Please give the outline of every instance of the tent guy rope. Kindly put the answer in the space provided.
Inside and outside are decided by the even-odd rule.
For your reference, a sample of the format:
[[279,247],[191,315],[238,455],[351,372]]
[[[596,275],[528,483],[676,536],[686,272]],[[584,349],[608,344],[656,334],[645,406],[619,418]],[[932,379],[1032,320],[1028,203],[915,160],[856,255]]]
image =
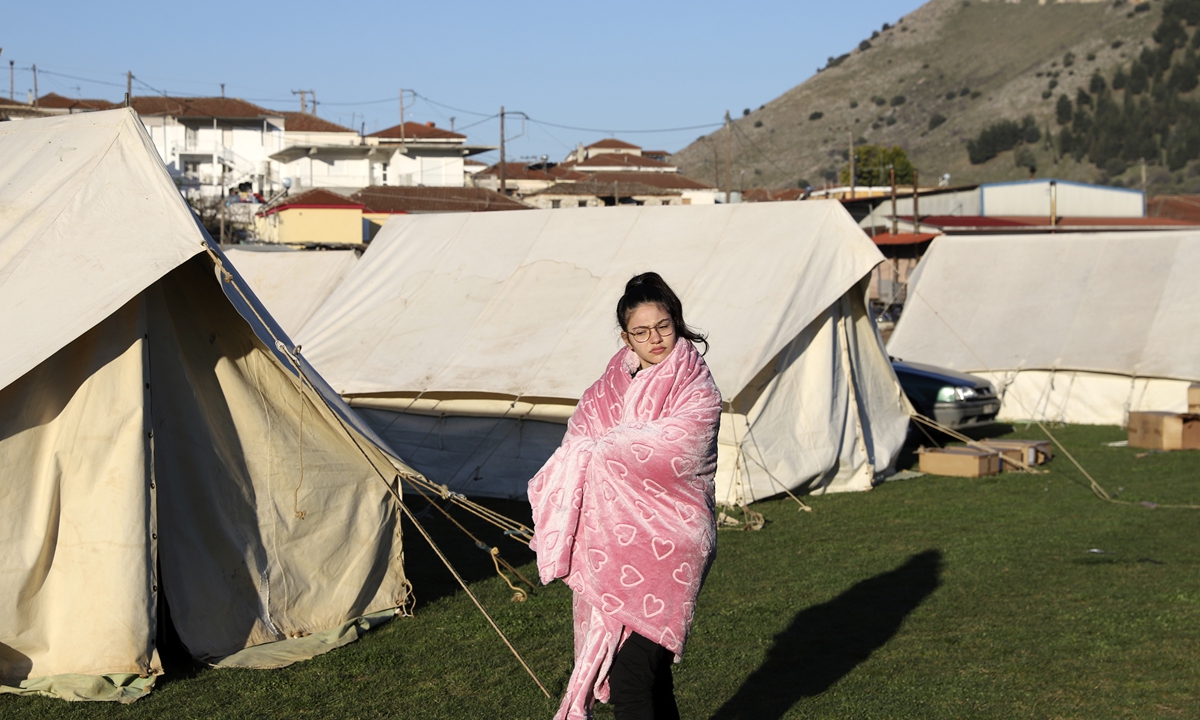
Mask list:
[[[398,489],[398,481],[402,475],[409,481],[414,480],[405,473],[396,474],[394,483],[390,481],[371,458],[339,413],[332,412],[342,430],[371,467],[392,496],[403,514],[407,516],[504,643],[548,699],[551,695],[543,684],[466,583],[403,500]],[[287,358],[303,384],[317,397],[321,397],[321,393],[307,376],[294,348],[289,351],[286,345],[275,334],[238,283],[234,282],[233,275],[225,266],[220,255],[214,251],[209,242],[203,242],[202,246],[219,270],[222,283],[233,287],[275,343],[275,348]]]

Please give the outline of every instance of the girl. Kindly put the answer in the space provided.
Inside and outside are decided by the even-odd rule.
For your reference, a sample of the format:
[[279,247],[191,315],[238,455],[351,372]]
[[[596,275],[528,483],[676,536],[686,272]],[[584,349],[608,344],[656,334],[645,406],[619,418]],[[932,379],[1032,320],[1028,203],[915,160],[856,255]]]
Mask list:
[[561,577],[574,592],[575,667],[556,718],[578,720],[590,717],[594,701],[613,702],[616,719],[678,719],[670,665],[680,660],[693,621],[696,598],[715,554],[714,478],[721,397],[696,344],[708,344],[685,324],[679,298],[659,275],[647,272],[630,279],[616,309],[624,347],[611,359],[603,376],[585,392],[571,418],[561,446],[528,485],[536,532],[532,543],[543,584]]

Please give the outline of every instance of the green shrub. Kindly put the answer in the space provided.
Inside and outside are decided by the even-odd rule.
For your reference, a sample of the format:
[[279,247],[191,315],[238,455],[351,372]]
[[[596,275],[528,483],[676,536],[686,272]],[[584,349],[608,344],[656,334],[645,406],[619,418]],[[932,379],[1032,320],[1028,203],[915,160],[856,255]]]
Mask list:
[[955,99],[959,94],[955,91],[950,91],[946,93],[945,98],[947,100],[951,100]]
[[1056,106],[1056,120],[1059,125],[1067,125],[1071,120],[1073,113],[1073,106],[1071,101],[1065,93],[1060,96]]
[[903,95],[898,95],[891,98],[890,105],[893,107],[904,105],[906,102],[906,97]]
[[883,106],[887,104],[887,99],[879,96],[874,96],[870,99],[875,105],[879,106]]
[[1062,59],[1062,63],[1063,67],[1071,67],[1074,63],[1075,59],[1075,55],[1071,52],[1067,52]]
[[1034,143],[1040,138],[1035,119],[1029,114],[1020,123],[1009,120],[1000,121],[984,129],[976,139],[969,140],[967,144],[968,154],[971,164],[982,164],[995,157],[1000,153],[1014,148],[1027,138],[1032,137]]
[[935,129],[946,122],[947,118],[940,114],[935,114],[929,119],[928,129],[931,131]]
[[809,117],[809,121],[815,121],[820,119],[824,116],[822,111],[816,111],[811,113]]

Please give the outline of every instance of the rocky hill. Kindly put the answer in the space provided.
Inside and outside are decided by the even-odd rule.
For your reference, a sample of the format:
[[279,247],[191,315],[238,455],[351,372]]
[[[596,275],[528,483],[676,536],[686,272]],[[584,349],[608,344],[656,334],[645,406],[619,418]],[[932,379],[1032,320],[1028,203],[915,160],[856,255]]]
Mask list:
[[[1164,4],[1182,0],[933,0],[891,25],[886,25],[845,55],[834,59],[813,77],[757,109],[737,114],[729,132],[732,187],[792,187],[836,182],[850,144],[901,145],[921,174],[921,185],[931,185],[948,172],[953,184],[1026,178],[1033,163],[1039,176],[1129,184],[1140,183],[1140,165],[1095,163],[1057,146],[1062,126],[1055,115],[1063,95],[1073,100],[1097,72],[1107,79],[1158,45],[1153,37],[1163,15]],[[687,175],[706,182],[725,181],[726,130],[722,129],[693,143],[672,157]],[[971,163],[967,144],[999,121],[1020,122],[1031,115],[1039,138],[978,164]],[[1170,173],[1164,151],[1148,160],[1151,183],[1179,185],[1195,177],[1181,168]]]

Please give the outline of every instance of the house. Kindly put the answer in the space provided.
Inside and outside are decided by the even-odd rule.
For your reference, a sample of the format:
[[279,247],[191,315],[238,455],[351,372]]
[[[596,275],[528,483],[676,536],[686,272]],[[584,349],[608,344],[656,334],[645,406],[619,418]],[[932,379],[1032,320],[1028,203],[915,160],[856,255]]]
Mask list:
[[463,187],[465,175],[464,160],[470,156],[494,150],[493,146],[466,145],[466,136],[436,127],[435,123],[406,122],[365,136],[365,144],[373,149],[372,157],[374,185],[394,186]]
[[524,201],[533,207],[541,209],[600,207],[622,205],[685,205],[680,191],[639,182],[635,180],[624,182],[606,182],[589,179],[582,181],[558,183],[525,197]]
[[[720,193],[716,188],[682,175],[678,167],[665,161],[666,152],[654,151],[654,158],[635,145],[612,137],[587,146],[579,145],[561,164],[543,162],[535,164],[512,162],[504,164],[504,193],[521,199],[531,206],[548,209],[606,206],[630,204],[669,205],[715,204]],[[471,181],[474,186],[500,190],[500,165],[495,165],[474,175]]]
[[52,92],[37,98],[34,107],[41,111],[41,115],[61,115],[100,110],[105,110],[119,107],[119,105],[102,99],[71,99]]
[[269,207],[256,217],[256,235],[261,242],[308,246],[357,245],[363,241],[363,213],[364,207],[362,203],[325,189],[315,188],[290,197],[280,203]]
[[284,119],[283,148],[268,157],[280,165],[280,175],[291,180],[291,188],[331,188],[351,190],[371,185],[378,181],[376,161],[383,156],[366,145],[358,132],[306,112],[282,112]]
[[278,165],[270,162],[270,155],[284,148],[285,113],[268,110],[241,99],[220,97],[196,98],[181,98],[165,96],[131,97],[130,104],[139,115],[167,168],[186,197],[222,197],[227,189],[248,181],[264,196],[277,192],[283,185]]
[[29,104],[6,98],[0,98],[0,121],[38,117],[42,117],[47,114]]

